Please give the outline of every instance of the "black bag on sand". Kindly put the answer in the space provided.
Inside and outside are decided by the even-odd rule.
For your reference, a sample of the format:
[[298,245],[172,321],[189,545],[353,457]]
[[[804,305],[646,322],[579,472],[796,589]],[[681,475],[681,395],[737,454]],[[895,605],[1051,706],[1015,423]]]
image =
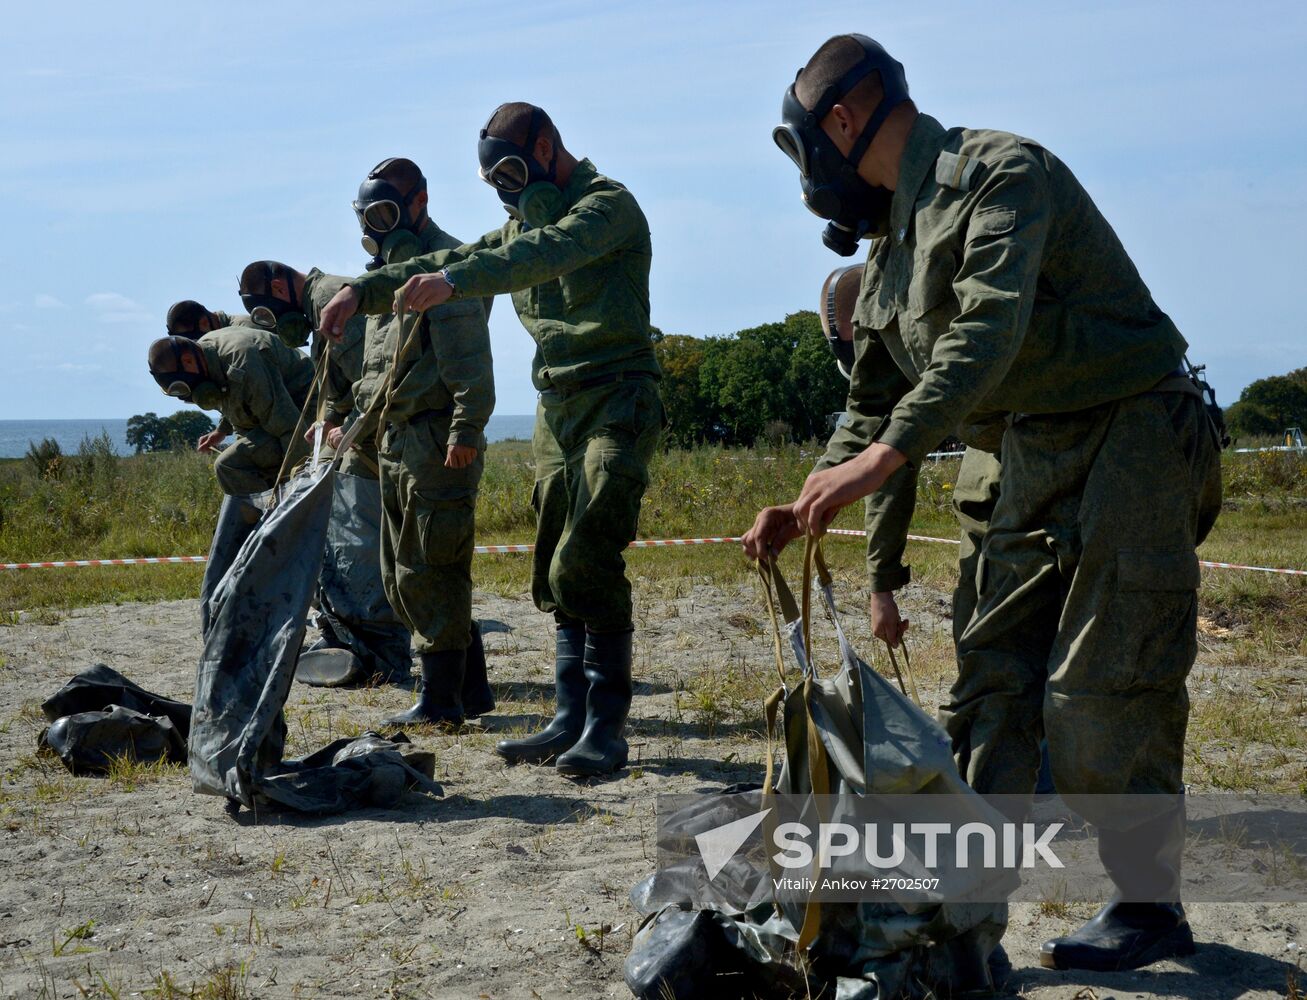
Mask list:
[[96,664],[74,676],[58,691],[42,704],[42,710],[47,720],[52,723],[63,716],[106,709],[110,706],[121,706],[146,715],[163,716],[169,719],[185,741],[190,728],[191,706],[147,691],[105,664]]
[[186,743],[183,735],[168,717],[148,715],[127,707],[112,706],[108,709],[77,713],[59,717],[40,736],[39,743],[57,754],[66,767],[76,775],[103,773],[109,770],[114,759],[128,759],[142,763],[152,763],[162,760],[183,764],[186,759]]

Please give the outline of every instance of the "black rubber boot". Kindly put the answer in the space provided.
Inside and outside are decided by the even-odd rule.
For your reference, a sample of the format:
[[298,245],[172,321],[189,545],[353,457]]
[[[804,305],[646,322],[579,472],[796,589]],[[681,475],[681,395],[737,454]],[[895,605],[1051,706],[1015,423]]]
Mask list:
[[384,721],[382,726],[395,727],[416,724],[439,725],[454,728],[464,723],[464,711],[461,699],[467,654],[466,649],[420,653],[421,679],[417,702],[408,710]]
[[1177,795],[1154,817],[1124,832],[1099,828],[1099,857],[1118,888],[1118,896],[1073,934],[1048,941],[1041,947],[1041,964],[1048,968],[1111,971],[1135,969],[1169,957],[1192,955],[1195,950],[1193,936],[1179,900],[1181,862],[1185,831],[1184,795]]
[[995,946],[987,959],[987,967],[993,990],[1002,991],[1011,977],[1013,970],[1012,964],[1003,946],[1000,944]]
[[556,700],[555,716],[544,729],[528,737],[499,741],[494,750],[511,763],[547,763],[572,747],[580,737],[585,721],[585,708],[588,685],[584,667],[586,634],[582,624],[559,624],[556,631],[556,662],[555,666]]
[[473,620],[471,624],[471,641],[467,649],[466,661],[461,698],[464,712],[467,717],[474,718],[492,712],[496,706],[495,698],[487,677],[487,666],[483,641],[478,621]]
[[586,703],[586,725],[580,739],[573,748],[558,757],[556,768],[560,773],[573,777],[592,777],[609,774],[625,766],[628,756],[628,745],[623,733],[632,698],[632,630],[618,633],[587,633],[584,667],[589,686]]
[[1040,964],[1046,968],[1112,971],[1136,969],[1166,958],[1189,955],[1195,952],[1194,940],[1182,906],[1178,903],[1136,903],[1113,901],[1104,907],[1088,922],[1070,935],[1045,942],[1041,949]]

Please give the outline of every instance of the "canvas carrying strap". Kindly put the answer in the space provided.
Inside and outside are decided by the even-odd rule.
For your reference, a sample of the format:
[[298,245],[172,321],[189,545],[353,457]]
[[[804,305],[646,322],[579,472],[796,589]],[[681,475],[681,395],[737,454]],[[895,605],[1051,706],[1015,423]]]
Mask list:
[[[820,563],[822,576],[829,582],[830,576],[820,552],[820,542],[810,537],[806,541],[803,565],[803,588],[798,603],[776,567],[775,560],[759,561],[758,569],[773,630],[773,649],[781,685],[764,704],[767,741],[763,803],[768,819],[774,818],[768,804],[775,794],[774,780],[775,730],[787,692],[778,605],[787,622],[798,621],[802,637],[803,715],[809,786],[812,796],[825,796],[831,793],[829,758],[810,708],[817,676],[811,642],[811,597],[814,569]],[[820,928],[821,908],[819,901],[810,899],[805,905],[797,945],[800,950],[806,949],[815,939]]]
[[[326,411],[326,382],[331,346],[329,342],[317,361],[312,382],[296,423],[289,445],[286,449],[277,475],[274,489],[281,486],[289,477],[295,467],[291,462],[291,458],[297,451],[301,436],[306,428],[306,416],[315,409],[319,436]],[[311,457],[316,459],[317,449],[316,444]]]

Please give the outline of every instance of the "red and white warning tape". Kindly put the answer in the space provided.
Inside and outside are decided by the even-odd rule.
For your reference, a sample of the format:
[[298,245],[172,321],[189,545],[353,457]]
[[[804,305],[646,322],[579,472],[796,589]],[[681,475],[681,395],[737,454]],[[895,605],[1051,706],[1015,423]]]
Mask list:
[[[206,556],[173,556],[169,557],[151,557],[4,563],[0,565],[0,571],[42,568],[56,568],[169,564],[201,564],[207,562]],[[713,536],[698,538],[636,540],[631,543],[630,548],[644,548],[689,546],[730,543],[739,543],[742,539],[738,536]],[[1219,562],[1201,561],[1200,565],[1206,568],[1243,570],[1284,575],[1307,576],[1307,570],[1276,568]],[[477,545],[473,551],[477,554],[522,554],[534,552],[534,544]],[[912,541],[955,545],[960,544],[958,539],[932,537],[909,534],[908,539]],[[865,537],[865,531],[854,529],[829,529],[828,534],[840,536]]]
[[42,568],[61,568],[99,566],[117,566],[142,565],[207,563],[207,556],[172,556],[170,557],[149,557],[56,561],[24,562],[0,564],[0,570],[12,570]]

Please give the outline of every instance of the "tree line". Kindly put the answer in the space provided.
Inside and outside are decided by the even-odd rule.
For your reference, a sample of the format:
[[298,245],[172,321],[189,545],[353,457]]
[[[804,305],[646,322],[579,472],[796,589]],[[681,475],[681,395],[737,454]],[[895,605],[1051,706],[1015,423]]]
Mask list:
[[789,315],[782,321],[745,329],[731,335],[705,338],[655,332],[655,350],[664,375],[660,387],[670,424],[665,439],[669,447],[691,447],[702,442],[747,447],[760,440],[776,443],[826,438],[831,431],[830,415],[844,409],[848,386],[826,345],[817,314],[806,309]]
[[1239,399],[1225,410],[1228,430],[1233,437],[1279,435],[1291,427],[1307,428],[1307,366],[1278,376],[1272,376],[1254,381],[1241,392]]
[[[844,409],[848,387],[826,345],[817,313],[806,309],[786,316],[784,320],[744,329],[730,335],[701,338],[654,331],[655,351],[664,374],[660,387],[670,424],[664,439],[668,447],[690,447],[704,443],[748,447],[760,441],[772,443],[826,439],[831,431],[831,415]],[[1254,381],[1226,411],[1228,428],[1235,437],[1278,435],[1291,426],[1307,427],[1307,367]],[[152,412],[131,417],[126,438],[138,453],[193,447],[201,435],[213,429],[213,422],[201,411],[184,410],[163,419]]]

